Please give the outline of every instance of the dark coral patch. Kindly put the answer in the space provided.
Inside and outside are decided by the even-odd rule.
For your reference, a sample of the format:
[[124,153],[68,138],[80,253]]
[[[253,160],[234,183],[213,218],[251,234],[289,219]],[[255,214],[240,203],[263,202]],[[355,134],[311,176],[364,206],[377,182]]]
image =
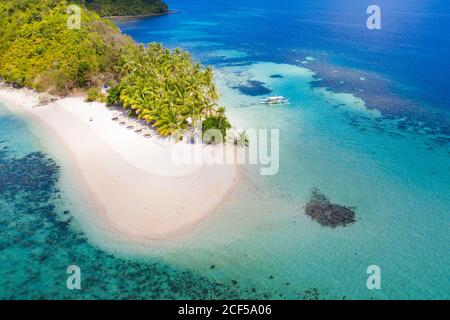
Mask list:
[[355,213],[354,208],[344,206],[336,204],[330,202],[330,200],[317,189],[313,189],[312,194],[305,208],[305,213],[323,226],[328,227],[335,228],[339,226],[344,226],[355,223]]
[[271,75],[270,78],[279,79],[280,79],[284,77],[278,74],[273,74],[275,75]]
[[234,89],[237,89],[242,93],[249,96],[260,96],[270,94],[272,91],[263,85],[266,85],[262,82],[255,80],[250,80],[244,85],[242,85],[234,87]]

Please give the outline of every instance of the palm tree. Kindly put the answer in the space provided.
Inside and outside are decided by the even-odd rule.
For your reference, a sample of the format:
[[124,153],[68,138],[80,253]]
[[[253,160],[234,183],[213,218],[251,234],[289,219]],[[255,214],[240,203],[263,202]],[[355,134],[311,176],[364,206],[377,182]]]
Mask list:
[[193,63],[191,56],[187,52],[177,49],[172,52],[159,44],[152,43],[131,62],[124,65],[126,75],[121,82],[120,100],[125,108],[130,108],[140,118],[151,123],[162,136],[167,136],[179,129],[184,129],[188,127],[187,118],[191,120],[191,128],[194,134],[197,125],[209,116],[216,114],[225,126],[227,122],[224,109],[218,108],[217,104],[218,96],[213,80],[212,67],[202,68],[200,64]]
[[163,108],[156,114],[153,116],[157,119],[154,124],[158,132],[161,136],[166,137],[172,135],[179,130],[183,130],[187,128],[187,123],[185,118],[174,108]]

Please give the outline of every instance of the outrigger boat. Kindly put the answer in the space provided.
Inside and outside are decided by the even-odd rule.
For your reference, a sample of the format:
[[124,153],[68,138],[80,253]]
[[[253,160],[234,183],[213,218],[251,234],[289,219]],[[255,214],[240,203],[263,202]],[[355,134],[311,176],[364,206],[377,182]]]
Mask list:
[[262,104],[273,105],[282,105],[289,104],[289,100],[282,96],[275,96],[273,97],[269,97],[262,100],[261,101],[260,103]]

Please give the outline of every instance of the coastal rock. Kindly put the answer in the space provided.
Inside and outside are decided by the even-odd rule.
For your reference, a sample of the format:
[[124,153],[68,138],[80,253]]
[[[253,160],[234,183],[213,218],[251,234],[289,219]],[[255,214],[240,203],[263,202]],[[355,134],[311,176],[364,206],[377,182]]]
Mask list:
[[305,207],[305,213],[323,226],[333,228],[340,226],[346,226],[355,222],[355,213],[354,208],[344,206],[336,204],[330,202],[330,200],[317,189],[313,189],[311,196],[308,202]]

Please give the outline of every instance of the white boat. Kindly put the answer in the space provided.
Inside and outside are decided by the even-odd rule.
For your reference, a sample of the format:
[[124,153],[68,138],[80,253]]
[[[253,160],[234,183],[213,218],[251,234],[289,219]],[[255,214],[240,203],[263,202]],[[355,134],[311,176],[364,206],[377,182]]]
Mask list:
[[272,96],[274,97],[269,97],[262,100],[261,101],[260,103],[262,104],[273,105],[284,105],[289,103],[289,100],[282,96]]

